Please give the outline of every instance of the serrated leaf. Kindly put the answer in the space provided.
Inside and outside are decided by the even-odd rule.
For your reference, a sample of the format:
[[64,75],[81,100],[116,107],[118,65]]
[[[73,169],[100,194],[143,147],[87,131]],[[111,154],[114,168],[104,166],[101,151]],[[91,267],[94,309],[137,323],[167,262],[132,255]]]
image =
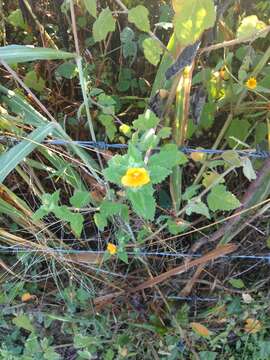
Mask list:
[[218,181],[219,178],[219,183],[224,183],[225,180],[222,177],[220,180],[220,175],[218,173],[214,172],[207,172],[203,174],[203,179],[202,183],[205,188],[207,188],[211,186],[214,182]]
[[257,179],[255,178],[257,177],[251,162],[249,158],[248,159],[247,157],[242,160],[243,170],[243,172],[246,178],[250,181]]
[[[238,29],[237,30],[237,38],[239,39],[244,38],[248,38],[256,35],[258,32],[266,27],[266,24],[262,21],[260,21],[256,15],[251,15],[242,19],[241,23]],[[259,37],[264,37],[267,35],[266,33],[262,35]]]
[[121,179],[124,175],[125,174],[129,164],[129,157],[126,155],[123,156],[117,155],[110,160],[109,160],[108,164],[109,166],[103,172],[106,179],[111,182],[116,184],[121,185]]
[[190,324],[193,330],[194,331],[199,335],[203,337],[209,337],[211,334],[211,332],[203,325],[197,322],[194,322],[190,323]]
[[150,169],[150,177],[151,181],[153,184],[157,184],[161,182],[167,178],[171,173],[171,170],[164,167],[158,166],[158,165],[156,166],[152,166]]
[[244,282],[240,279],[233,279],[235,278],[231,279],[230,278],[229,282],[234,288],[241,289],[245,287],[245,286]]
[[238,208],[241,204],[237,198],[231,192],[226,190],[226,186],[224,185],[216,185],[211,191],[207,198],[207,201],[209,208],[213,211],[221,210],[226,211],[234,210],[234,209]]
[[148,9],[142,5],[139,5],[129,10],[128,15],[128,21],[135,24],[136,27],[140,30],[146,32],[150,32],[150,30],[149,13]]
[[187,188],[182,196],[182,199],[185,201],[189,200],[196,195],[198,191],[201,187],[201,185],[192,185]]
[[69,220],[72,231],[73,232],[75,236],[80,237],[83,227],[84,219],[83,215],[82,215],[78,213],[72,213],[72,215]]
[[21,315],[17,315],[12,321],[14,325],[15,324],[18,328],[21,328],[28,331],[33,332],[34,330],[34,326],[33,326],[31,321],[28,315],[24,314],[19,314]]
[[152,220],[154,219],[156,203],[153,194],[154,191],[151,185],[147,185],[136,191],[129,189],[127,191],[127,197],[130,201],[132,205],[133,210],[140,216],[148,220]]
[[156,40],[149,37],[144,40],[142,44],[144,52],[144,54],[146,58],[151,64],[156,65],[159,63],[163,51],[160,45]]
[[102,10],[97,19],[94,23],[93,26],[93,35],[95,42],[105,40],[109,32],[111,32],[115,30],[115,21],[109,8],[107,8]]
[[226,133],[225,137],[228,142],[230,146],[230,147],[234,147],[236,143],[236,141],[230,138],[232,136],[236,138],[241,141],[245,141],[246,138],[249,132],[250,126],[251,126],[249,122],[245,119],[234,119],[231,124],[227,132]]
[[177,165],[181,165],[187,162],[187,159],[185,155],[181,152],[180,152],[175,144],[168,144],[163,146],[158,154],[154,154],[154,155],[150,157],[148,164],[150,169],[155,166],[159,166],[164,167],[168,169],[172,169],[173,167]]
[[214,5],[213,0],[191,0],[187,1],[179,0],[174,1],[174,7],[176,11],[174,18],[174,26],[175,34],[182,46],[186,46],[192,44],[199,39],[201,35],[205,30],[214,26],[216,19],[216,14]]
[[82,208],[88,205],[90,202],[91,196],[90,198],[90,193],[86,191],[75,191],[75,192],[72,197],[70,197],[69,201],[72,206],[76,208]]
[[193,213],[200,214],[205,216],[209,219],[211,218],[209,212],[208,207],[203,202],[199,201],[194,201],[190,200],[188,203],[187,207],[185,212],[186,212],[187,215],[191,215]]
[[97,5],[96,0],[84,0],[84,4],[87,10],[90,14],[91,15],[95,18],[97,17]]
[[117,129],[114,123],[114,118],[110,115],[102,114],[98,116],[101,123],[105,128],[106,135],[107,135],[110,141],[113,141],[116,133],[117,131]]
[[148,110],[143,114],[139,115],[137,119],[133,121],[133,126],[140,131],[145,131],[156,127],[159,122],[159,119],[152,111]]
[[28,29],[27,28],[27,24],[24,20],[21,10],[18,8],[10,13],[6,20],[15,27],[18,27],[24,30]]

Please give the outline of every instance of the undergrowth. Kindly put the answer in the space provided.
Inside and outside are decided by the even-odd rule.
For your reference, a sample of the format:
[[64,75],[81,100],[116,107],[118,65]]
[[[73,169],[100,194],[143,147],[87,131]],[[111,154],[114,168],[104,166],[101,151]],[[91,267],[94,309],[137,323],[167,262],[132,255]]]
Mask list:
[[269,92],[270,84],[269,5],[267,1],[224,0],[122,1],[71,0],[13,1],[0,1],[0,61],[1,65],[0,146],[0,254],[1,284],[0,359],[196,359],[270,359],[269,268],[270,147]]

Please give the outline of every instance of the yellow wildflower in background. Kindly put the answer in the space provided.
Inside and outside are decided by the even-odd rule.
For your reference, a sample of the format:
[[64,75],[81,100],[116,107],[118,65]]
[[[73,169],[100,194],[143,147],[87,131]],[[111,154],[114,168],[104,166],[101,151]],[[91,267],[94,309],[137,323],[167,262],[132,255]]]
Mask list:
[[252,77],[250,77],[246,82],[246,87],[249,89],[254,90],[257,86],[257,82],[256,78]]
[[144,185],[150,182],[150,178],[148,172],[143,168],[129,168],[124,176],[122,177],[121,182],[124,186],[129,187],[139,187]]
[[112,243],[108,243],[107,247],[107,251],[111,254],[109,255],[115,255],[117,251],[117,246]]
[[248,318],[247,320],[246,318],[245,326],[244,328],[245,332],[254,334],[255,333],[259,332],[262,328],[261,322],[258,320],[252,318]]

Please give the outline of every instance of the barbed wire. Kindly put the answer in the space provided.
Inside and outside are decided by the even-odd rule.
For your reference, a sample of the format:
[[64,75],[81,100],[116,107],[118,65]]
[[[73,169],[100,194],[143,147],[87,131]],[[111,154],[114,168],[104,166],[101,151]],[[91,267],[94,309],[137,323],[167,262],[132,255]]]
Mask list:
[[[93,149],[107,150],[112,149],[128,149],[128,144],[122,144],[118,143],[114,144],[108,143],[104,141],[77,141],[75,140],[71,141],[60,139],[56,139],[54,140],[44,140],[43,144],[60,146],[65,145],[70,145],[70,144],[79,146],[84,148]],[[253,158],[258,158],[265,159],[270,157],[270,151],[260,150],[261,149],[234,150],[228,149],[237,153],[238,155]],[[203,153],[211,155],[215,155],[222,154],[229,150],[209,149],[197,149],[190,147],[185,147],[185,146],[178,149],[186,154],[195,153]],[[14,138],[6,136],[0,136],[0,141],[9,140],[17,142],[18,140]]]

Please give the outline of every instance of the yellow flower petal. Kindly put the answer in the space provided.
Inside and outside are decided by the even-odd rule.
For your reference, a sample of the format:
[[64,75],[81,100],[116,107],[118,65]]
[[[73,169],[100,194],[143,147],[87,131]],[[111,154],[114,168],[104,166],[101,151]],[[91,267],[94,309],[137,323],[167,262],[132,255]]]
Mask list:
[[126,186],[127,187],[139,187],[144,185],[150,182],[150,178],[148,172],[143,168],[129,168],[126,173],[122,178],[121,181],[122,185]]
[[254,90],[257,86],[257,82],[256,78],[252,77],[250,77],[246,82],[246,87],[249,89]]
[[108,243],[107,247],[107,251],[111,254],[109,255],[115,255],[117,251],[117,246],[112,243]]
[[255,333],[259,332],[262,328],[261,322],[258,320],[251,318],[247,318],[249,319],[246,319],[245,327],[244,328],[245,332],[254,334]]
[[24,293],[21,297],[21,301],[26,302],[27,302],[36,298],[36,296],[34,295],[29,294],[31,293]]

